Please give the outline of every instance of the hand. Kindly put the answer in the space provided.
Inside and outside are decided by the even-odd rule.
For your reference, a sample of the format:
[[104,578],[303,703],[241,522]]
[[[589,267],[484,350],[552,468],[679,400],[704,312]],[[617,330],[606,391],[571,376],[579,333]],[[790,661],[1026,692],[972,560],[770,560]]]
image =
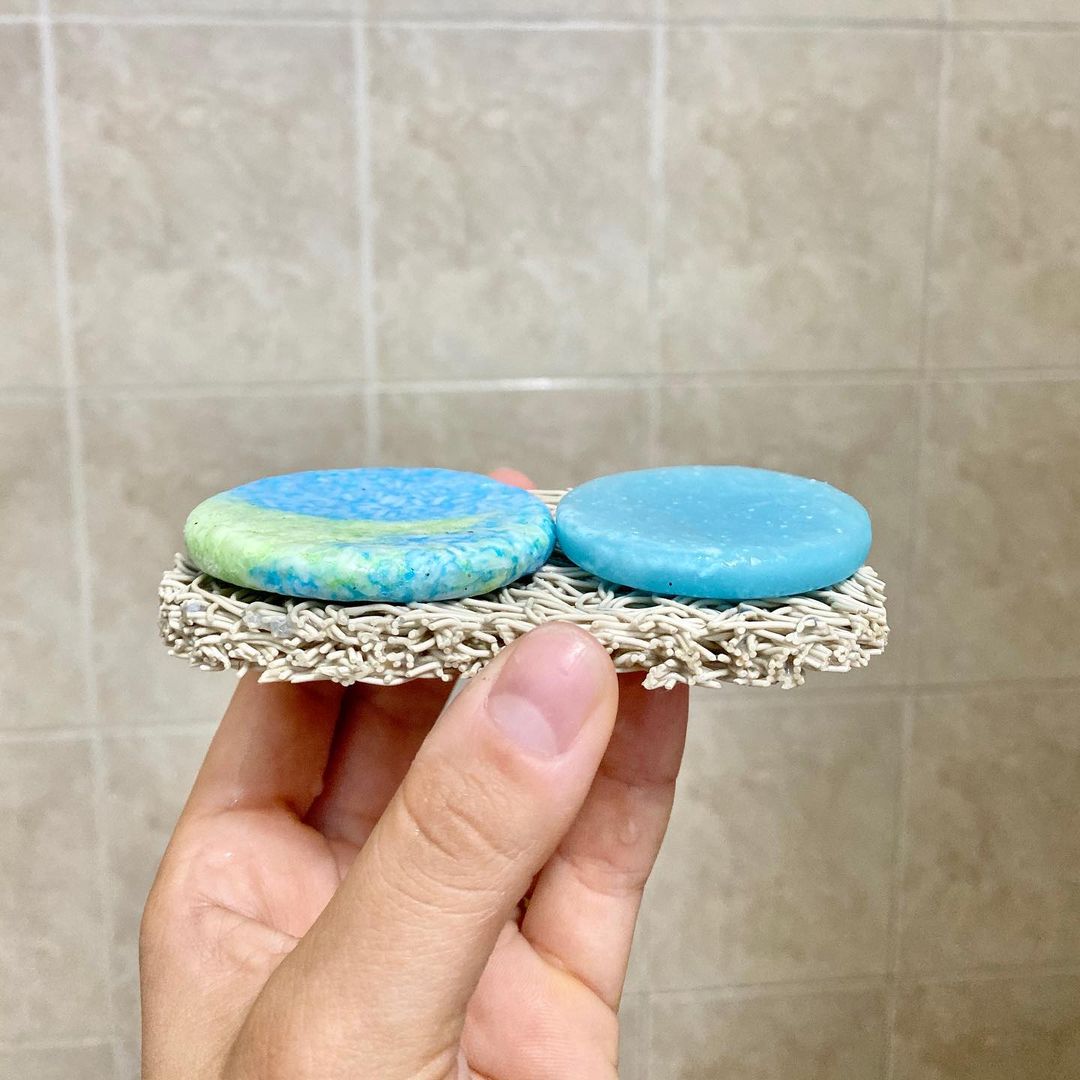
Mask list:
[[616,1076],[617,1012],[642,890],[666,828],[685,732],[686,690],[644,691],[639,676],[619,676],[595,638],[557,622],[532,631],[503,651],[446,707],[447,685],[424,680],[394,688],[241,682],[211,746],[162,863],[144,914],[141,944],[145,1080],[599,1080]]

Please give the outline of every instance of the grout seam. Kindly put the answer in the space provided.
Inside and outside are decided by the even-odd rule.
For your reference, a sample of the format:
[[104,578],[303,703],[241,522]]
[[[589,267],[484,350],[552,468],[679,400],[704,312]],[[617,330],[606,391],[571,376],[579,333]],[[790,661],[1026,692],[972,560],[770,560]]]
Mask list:
[[84,445],[71,302],[61,138],[59,90],[49,0],[40,0],[38,29],[41,72],[43,137],[48,201],[52,228],[54,284],[59,350],[68,451],[68,464],[72,519],[72,546],[77,579],[77,605],[79,621],[79,655],[82,665],[92,773],[95,878],[101,915],[100,963],[104,984],[104,1011],[110,1033],[116,1030],[117,1016],[112,974],[113,915],[109,883],[105,809],[106,783],[103,741],[97,727],[98,684],[92,644],[92,567],[90,550],[88,503],[83,462]]
[[13,745],[58,742],[92,741],[95,735],[100,735],[102,743],[115,739],[146,739],[162,737],[193,736],[210,736],[216,728],[217,723],[212,721],[172,722],[166,721],[158,724],[128,725],[100,725],[95,732],[86,727],[71,726],[52,728],[24,729],[0,729],[0,745]]
[[800,979],[787,979],[755,982],[751,980],[730,983],[700,984],[682,987],[658,987],[651,991],[652,996],[670,998],[688,994],[697,995],[708,994],[727,1000],[800,997],[849,992],[880,990],[887,985],[887,976],[883,973],[812,977]]
[[806,997],[888,989],[893,982],[898,989],[918,985],[943,985],[1080,976],[1080,960],[1059,963],[1002,965],[953,969],[940,971],[909,972],[894,980],[886,973],[753,982],[702,984],[692,986],[657,988],[649,992],[652,998],[707,994],[727,1000]]
[[376,218],[372,190],[373,163],[371,137],[370,83],[367,29],[358,21],[351,26],[354,87],[354,116],[356,147],[356,189],[359,242],[360,305],[366,434],[365,447],[368,465],[381,461],[382,440],[381,423],[381,403],[378,397],[378,365],[375,293],[374,227]]
[[916,717],[916,694],[910,694],[906,697],[901,723],[899,755],[900,759],[895,814],[895,831],[887,946],[887,965],[888,969],[882,1070],[883,1080],[894,1080],[896,1041],[895,1035],[898,1004],[898,976],[900,965],[900,945],[904,914],[903,880],[908,851],[908,822],[910,810],[910,788],[912,768],[914,726]]
[[13,1051],[38,1051],[92,1049],[100,1047],[112,1047],[115,1041],[113,1036],[91,1036],[86,1037],[34,1040],[10,1040],[0,1041],[0,1051],[6,1052]]
[[650,53],[648,111],[648,129],[649,135],[647,177],[649,196],[647,280],[647,304],[650,359],[656,378],[661,380],[661,385],[652,386],[647,398],[648,403],[646,460],[652,465],[659,464],[661,453],[663,346],[662,287],[663,248],[665,229],[666,95],[667,73],[667,32],[662,20],[665,10],[665,0],[656,0],[655,10],[659,20],[650,32]]
[[[390,18],[331,15],[322,16],[228,15],[170,13],[109,15],[73,12],[50,17],[54,24],[114,26],[278,26],[287,28],[348,27],[356,24],[405,30],[452,31],[565,31],[578,32],[651,30],[659,22],[668,26],[715,27],[738,32],[803,32],[904,33],[937,30],[953,33],[973,32],[1016,33],[1074,33],[1080,30],[1080,19],[1040,20],[977,19],[958,20],[948,14],[945,0],[938,16],[922,18],[766,17],[731,15],[683,17],[660,16],[629,18],[494,18],[488,17]],[[0,15],[0,25],[34,23],[36,15]]]
[[[907,579],[910,591],[916,589],[923,558],[926,531],[924,521],[926,491],[931,379],[931,313],[934,263],[940,220],[941,161],[946,135],[946,95],[951,66],[951,48],[943,36],[938,37],[937,76],[928,182],[928,202],[924,228],[924,270],[922,288],[922,316],[920,328],[915,387],[915,444],[910,511],[911,529]],[[916,686],[922,670],[922,640],[916,631],[915,645],[908,660],[907,682]]]
[[[406,393],[436,394],[576,390],[606,390],[616,388],[658,389],[663,386],[687,387],[792,386],[901,386],[1024,383],[1080,383],[1080,366],[1048,368],[982,368],[928,369],[908,368],[873,371],[845,368],[793,369],[746,369],[683,371],[661,374],[647,372],[578,376],[566,375],[415,380],[377,377],[374,384],[375,395]],[[256,385],[233,381],[139,385],[134,383],[108,382],[80,386],[79,393],[83,399],[143,399],[247,397],[313,396],[363,391],[369,384],[363,376],[355,379],[267,380]],[[63,388],[12,387],[3,392],[37,402],[62,394]]]
[[[923,230],[923,266],[915,393],[915,430],[911,496],[906,609],[914,615],[919,607],[913,602],[912,591],[917,588],[923,540],[922,517],[924,503],[929,407],[929,363],[933,274],[937,237],[937,214],[944,135],[943,123],[949,50],[944,33],[935,34],[935,80],[927,178],[927,202]],[[887,948],[888,980],[885,1005],[882,1074],[885,1080],[894,1080],[897,1050],[896,1027],[899,1002],[898,981],[904,913],[903,876],[908,853],[908,831],[913,737],[918,697],[915,686],[922,669],[922,639],[916,630],[914,645],[905,661],[905,681],[913,688],[906,698],[901,724],[900,769],[897,797]],[[943,9],[949,0],[941,0]]]

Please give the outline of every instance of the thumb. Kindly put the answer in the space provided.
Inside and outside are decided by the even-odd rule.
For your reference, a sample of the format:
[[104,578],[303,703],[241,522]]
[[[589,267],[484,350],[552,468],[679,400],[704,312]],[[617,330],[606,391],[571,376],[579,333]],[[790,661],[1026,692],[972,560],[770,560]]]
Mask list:
[[609,740],[617,708],[617,681],[611,660],[592,636],[570,625],[554,623],[533,630],[502,653],[446,709],[423,744],[405,778],[335,896],[310,931],[274,975],[264,994],[277,1002],[271,1010],[276,1040],[287,1026],[319,1060],[312,1072],[323,1077],[453,1075],[464,1012],[504,924],[574,819],[585,798]]

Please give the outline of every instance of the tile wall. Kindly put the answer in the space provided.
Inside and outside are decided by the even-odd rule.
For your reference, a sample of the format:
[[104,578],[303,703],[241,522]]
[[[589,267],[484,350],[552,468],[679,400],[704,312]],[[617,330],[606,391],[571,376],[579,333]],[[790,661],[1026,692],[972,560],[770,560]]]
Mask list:
[[0,558],[7,571],[0,638],[0,1077],[131,1080],[137,1075],[136,923],[155,863],[231,684],[168,659],[155,639],[155,586],[190,505],[212,491],[269,471],[362,463],[518,466],[549,487],[648,463],[743,462],[813,474],[849,489],[869,505],[878,530],[873,562],[891,584],[894,644],[870,670],[786,694],[732,690],[698,696],[671,834],[648,895],[624,1011],[624,1077],[628,1080],[1058,1080],[1080,1076],[1080,641],[1071,627],[1080,603],[1080,17],[1075,0],[664,0],[48,0],[0,0]]

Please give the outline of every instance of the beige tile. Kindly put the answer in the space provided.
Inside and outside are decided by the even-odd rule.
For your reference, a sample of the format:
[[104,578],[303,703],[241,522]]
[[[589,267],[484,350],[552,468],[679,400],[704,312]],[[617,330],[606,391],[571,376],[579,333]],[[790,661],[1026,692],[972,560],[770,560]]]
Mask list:
[[116,1080],[144,1080],[141,1068],[141,1045],[138,1039],[134,1041],[122,1041],[118,1046],[116,1052]]
[[822,991],[797,995],[735,996],[704,992],[655,996],[653,1000],[652,1052],[650,1061],[653,1076],[670,1080],[881,1080],[883,1059],[884,995],[879,988],[850,991]]
[[521,469],[541,488],[565,487],[602,474],[647,466],[647,399],[643,390],[607,388],[589,391],[497,391],[418,394],[404,393],[387,394],[382,398],[383,463],[389,465],[423,465],[437,462],[442,466],[483,472],[502,465]]
[[668,388],[661,393],[660,453],[664,464],[741,464],[792,472],[828,481],[860,499],[871,513],[875,537],[870,562],[889,586],[891,638],[886,654],[871,661],[871,667],[847,677],[869,684],[895,684],[905,679],[912,650],[909,618],[905,620],[910,555],[912,490],[915,451],[914,390],[903,386],[834,385],[723,386],[704,382]]
[[1080,961],[1080,894],[1075,883],[1080,860],[1080,740],[1075,689],[1066,691],[927,696],[918,703],[910,767],[902,901],[901,962],[908,969],[945,971],[968,967]]
[[1075,975],[1030,976],[1004,980],[910,986],[901,993],[895,1026],[896,1038],[894,1080],[1071,1080],[1080,1075],[1080,977]]
[[38,0],[0,0],[0,14],[7,15],[33,15],[37,13],[38,7]]
[[1080,601],[1080,572],[1076,558],[1080,543],[1080,385],[1067,383],[937,385],[931,388],[922,523],[925,540],[915,587],[921,679],[931,682],[1080,675],[1080,638],[1068,631]]
[[107,1080],[112,1076],[113,1056],[110,1046],[103,1044],[93,1044],[88,1046],[45,1048],[14,1048],[0,1049],[0,1075],[11,1080]]
[[29,402],[21,404],[0,404],[0,534],[0,563],[5,569],[3,610],[0,614],[0,727],[70,726],[86,719],[84,677],[81,662],[83,644],[74,556],[74,545],[64,412],[59,402]]
[[920,321],[935,52],[931,33],[748,31],[687,26],[671,31],[666,114],[666,216],[661,289],[664,364],[669,371],[747,368],[772,370],[898,368],[916,364]]
[[947,367],[1011,367],[1074,366],[1080,353],[1080,221],[1073,187],[1080,160],[1077,148],[1080,112],[1080,34],[959,33],[946,36],[952,52],[945,98],[945,133],[941,155],[936,237],[931,266],[929,355],[932,363]]
[[648,1080],[648,1054],[649,1050],[648,1029],[650,1006],[647,994],[633,993],[624,995],[619,1008],[619,1051],[618,1072],[619,1080]]
[[31,25],[0,26],[0,141],[0,233],[4,238],[4,254],[0,262],[0,386],[43,386],[59,384],[51,231],[46,173],[37,31]]
[[7,742],[0,747],[0,882],[0,939],[3,943],[4,978],[0,979],[0,1043],[68,1039],[105,1034],[104,932],[97,877],[90,747],[85,741]]
[[210,494],[263,475],[320,467],[344,467],[364,464],[363,402],[349,394],[274,397],[91,398],[86,404],[85,432],[92,563],[94,567],[94,629],[103,721],[109,724],[215,720],[232,690],[232,676],[198,671],[166,653],[156,634],[157,581],[182,543],[182,526],[190,509]]
[[348,28],[66,25],[56,29],[67,192],[71,212],[68,233],[77,352],[84,382],[91,384],[232,381],[335,378],[360,372],[351,51]]
[[805,700],[796,692],[758,697],[754,691],[732,688],[696,695],[671,827],[646,896],[644,937],[648,974],[654,989],[689,989],[738,983],[874,974],[885,970],[899,764],[900,702],[882,699]]
[[378,210],[375,243],[380,360],[384,377],[431,377],[621,373],[647,369],[652,361],[647,344],[647,153],[646,108],[649,38],[647,31],[567,32],[382,30],[373,31],[369,40],[375,200]]
[[951,7],[951,18],[956,21],[976,21],[980,20],[1040,22],[1047,21],[1077,22],[1080,18],[1080,13],[1074,0],[988,0],[947,0]]
[[139,1041],[138,933],[142,910],[157,867],[214,730],[212,724],[203,731],[181,734],[128,735],[105,740],[108,872],[113,893],[113,939],[111,949],[111,972],[119,1035],[129,1042]]
[[513,19],[517,18],[548,19],[570,18],[581,19],[607,18],[616,19],[638,19],[652,16],[655,5],[654,0],[368,0],[370,14],[375,19],[473,18]]
[[847,19],[935,19],[939,13],[939,0],[666,0],[668,16],[674,19],[685,18],[737,17],[768,19],[772,17],[818,19],[840,18]]

